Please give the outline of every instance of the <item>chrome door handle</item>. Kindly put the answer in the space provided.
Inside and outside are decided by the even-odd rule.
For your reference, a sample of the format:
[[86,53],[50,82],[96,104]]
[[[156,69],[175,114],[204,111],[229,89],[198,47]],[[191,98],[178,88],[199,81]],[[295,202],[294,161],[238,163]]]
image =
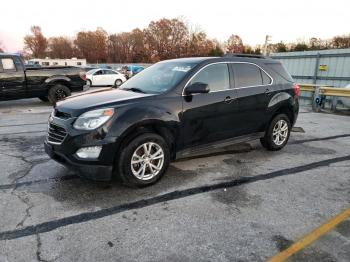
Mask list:
[[224,100],[225,103],[230,103],[235,99],[230,97],[231,96],[227,96]]
[[270,96],[272,93],[269,89],[266,89],[265,92],[266,95]]

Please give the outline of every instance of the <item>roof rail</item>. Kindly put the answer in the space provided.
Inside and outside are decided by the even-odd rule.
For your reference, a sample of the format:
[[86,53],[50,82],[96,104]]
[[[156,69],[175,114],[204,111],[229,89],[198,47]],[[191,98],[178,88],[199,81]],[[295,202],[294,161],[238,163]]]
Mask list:
[[266,57],[261,55],[251,54],[234,53],[233,53],[228,53],[223,56],[225,57],[242,57],[253,58],[266,59]]

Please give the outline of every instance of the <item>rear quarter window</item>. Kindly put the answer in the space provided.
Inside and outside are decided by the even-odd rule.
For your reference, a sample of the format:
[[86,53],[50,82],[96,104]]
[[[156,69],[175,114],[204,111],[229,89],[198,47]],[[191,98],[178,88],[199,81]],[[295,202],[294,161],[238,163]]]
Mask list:
[[280,63],[266,63],[267,68],[275,75],[274,79],[279,80],[276,82],[283,82],[287,81],[289,82],[293,82],[293,80],[291,76],[287,71],[284,66]]

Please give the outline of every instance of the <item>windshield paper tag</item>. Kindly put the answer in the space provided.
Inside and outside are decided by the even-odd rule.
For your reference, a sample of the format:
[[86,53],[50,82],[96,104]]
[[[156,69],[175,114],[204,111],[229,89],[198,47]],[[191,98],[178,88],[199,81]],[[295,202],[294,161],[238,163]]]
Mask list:
[[172,71],[189,72],[188,71],[192,68],[189,66],[177,66],[173,68]]

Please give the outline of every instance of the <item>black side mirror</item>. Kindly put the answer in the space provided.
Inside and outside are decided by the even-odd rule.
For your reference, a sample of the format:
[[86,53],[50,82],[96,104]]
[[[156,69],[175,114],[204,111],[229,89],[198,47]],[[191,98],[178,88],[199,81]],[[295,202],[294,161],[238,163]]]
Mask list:
[[208,84],[199,82],[196,82],[186,87],[185,92],[186,95],[202,93],[208,93],[210,90]]

